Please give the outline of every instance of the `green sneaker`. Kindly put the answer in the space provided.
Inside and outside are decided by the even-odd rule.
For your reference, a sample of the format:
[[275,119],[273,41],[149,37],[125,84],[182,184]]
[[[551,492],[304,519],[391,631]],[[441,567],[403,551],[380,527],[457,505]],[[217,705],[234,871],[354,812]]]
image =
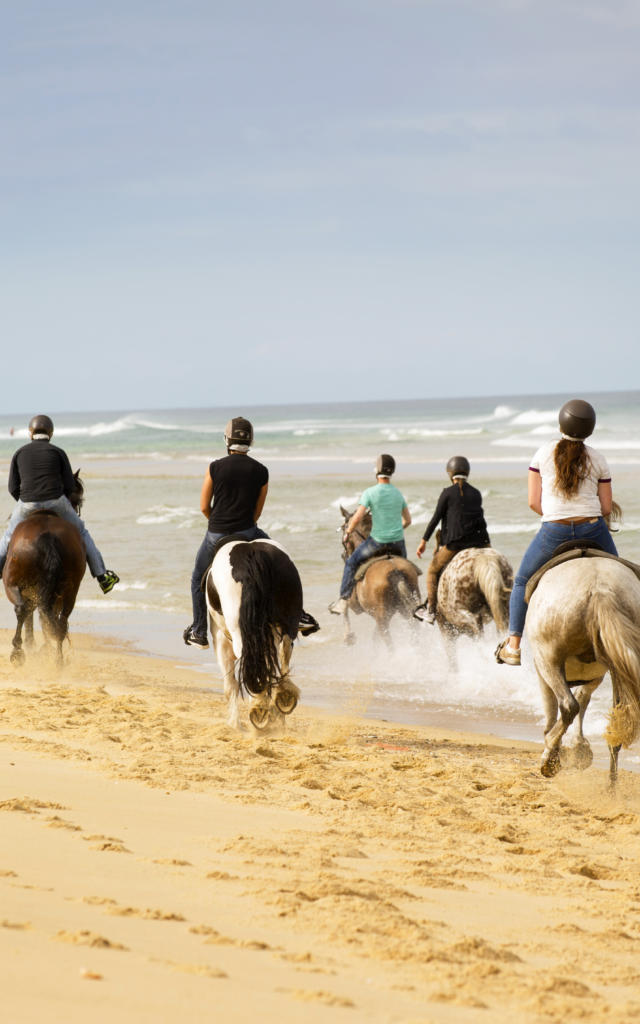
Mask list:
[[114,572],[110,570],[106,570],[105,573],[97,577],[97,581],[103,593],[107,595],[120,580],[119,576]]

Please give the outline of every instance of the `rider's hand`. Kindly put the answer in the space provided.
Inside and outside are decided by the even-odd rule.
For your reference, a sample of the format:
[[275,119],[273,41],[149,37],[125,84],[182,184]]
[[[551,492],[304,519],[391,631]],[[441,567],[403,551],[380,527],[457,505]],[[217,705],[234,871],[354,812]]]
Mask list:
[[419,544],[416,553],[418,558],[421,558],[426,546],[426,542],[422,539]]

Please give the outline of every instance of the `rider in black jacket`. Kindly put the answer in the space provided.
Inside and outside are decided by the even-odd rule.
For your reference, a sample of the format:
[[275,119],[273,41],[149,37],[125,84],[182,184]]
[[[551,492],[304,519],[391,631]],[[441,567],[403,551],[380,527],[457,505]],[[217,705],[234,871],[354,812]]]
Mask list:
[[[446,468],[453,484],[442,491],[434,513],[417,548],[417,556],[421,558],[427,543],[437,526],[441,522],[439,542],[426,573],[427,600],[426,609],[426,622],[434,623],[436,615],[438,579],[441,572],[458,551],[468,548],[491,546],[483,511],[481,493],[466,481],[471,469],[468,460],[462,456],[454,456],[448,462]],[[422,618],[421,612],[426,606],[422,604],[416,611],[417,617]]]
[[50,442],[54,427],[52,420],[47,415],[37,415],[29,423],[30,442],[14,452],[9,471],[8,490],[17,503],[6,530],[0,541],[0,577],[3,570],[11,537],[16,527],[31,511],[48,510],[71,522],[81,534],[85,546],[87,561],[90,570],[105,594],[110,592],[120,579],[115,573],[106,569],[101,555],[82,520],[69,501],[69,496],[78,488],[66,453]]

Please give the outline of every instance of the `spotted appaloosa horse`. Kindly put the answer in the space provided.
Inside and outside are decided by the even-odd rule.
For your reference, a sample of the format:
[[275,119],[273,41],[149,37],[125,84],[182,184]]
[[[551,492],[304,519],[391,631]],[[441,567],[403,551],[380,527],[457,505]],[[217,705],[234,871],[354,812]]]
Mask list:
[[[24,625],[26,648],[33,647],[33,614],[38,609],[45,641],[53,640],[56,646],[56,658],[58,665],[62,665],[62,644],[68,634],[68,622],[86,566],[86,552],[79,530],[71,523],[51,512],[35,511],[17,525],[10,542],[2,578],[7,596],[14,606],[17,620],[17,629],[12,641],[11,662],[21,664],[26,660],[22,644],[22,630]],[[84,489],[77,470],[75,476],[77,487],[70,500],[76,511],[80,512]]]
[[[356,583],[343,616],[344,624],[344,641],[352,644],[356,638],[350,627],[349,611],[359,614],[365,612],[374,618],[376,625],[376,633],[390,645],[389,623],[397,612],[413,625],[413,611],[421,601],[418,582],[420,570],[407,559],[397,555],[370,562],[364,564],[356,576]],[[340,505],[343,517],[342,532],[343,559],[348,558],[359,544],[369,536],[372,524],[371,514],[367,513],[354,530],[347,537],[346,528],[353,514]],[[364,568],[364,576],[358,578]]]
[[285,715],[290,714],[298,703],[299,691],[289,676],[289,664],[303,606],[303,591],[298,571],[286,551],[275,541],[268,539],[248,541],[229,536],[218,545],[210,568],[203,581],[217,659],[224,676],[224,691],[229,707],[229,723],[239,726],[238,696],[245,690],[251,698],[250,721],[257,730],[283,725]]
[[450,663],[455,664],[453,641],[462,634],[479,639],[487,624],[494,621],[499,632],[504,632],[508,626],[509,599],[513,583],[513,570],[507,559],[492,547],[463,549],[457,553],[444,569],[439,579],[437,595],[437,622],[446,645]]
[[592,694],[609,670],[612,684],[613,710],[606,736],[610,752],[610,785],[615,785],[619,750],[630,745],[640,732],[640,580],[631,568],[616,558],[597,556],[563,562],[548,569],[542,576],[529,601],[525,635],[531,649],[541,688],[546,713],[545,740],[541,769],[543,775],[551,777],[561,769],[561,741],[570,724],[577,718],[578,735],[574,750],[578,767],[587,767],[592,757],[590,747],[582,732],[582,722]]

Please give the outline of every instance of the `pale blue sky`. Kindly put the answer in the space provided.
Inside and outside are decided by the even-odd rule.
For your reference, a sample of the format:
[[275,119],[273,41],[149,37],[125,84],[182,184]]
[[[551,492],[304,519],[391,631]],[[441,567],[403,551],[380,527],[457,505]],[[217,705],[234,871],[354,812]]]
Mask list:
[[638,271],[640,138],[640,0],[111,0],[102,7],[84,0],[4,0],[0,25],[1,122],[0,223],[4,411],[198,406],[337,399],[606,390],[639,387]]

